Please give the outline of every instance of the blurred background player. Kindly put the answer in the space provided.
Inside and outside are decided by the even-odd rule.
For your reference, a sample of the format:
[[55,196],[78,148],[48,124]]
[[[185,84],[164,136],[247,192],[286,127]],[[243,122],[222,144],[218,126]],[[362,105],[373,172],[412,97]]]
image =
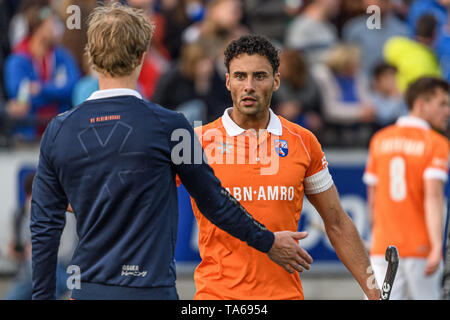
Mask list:
[[449,84],[443,80],[431,77],[423,77],[412,84],[405,95],[410,115],[399,118],[396,123],[376,133],[371,141],[364,181],[368,186],[368,207],[373,222],[372,243],[370,251],[372,265],[378,282],[382,280],[387,266],[384,255],[387,246],[393,245],[398,248],[400,259],[398,271],[391,294],[391,299],[441,299],[440,283],[442,272],[443,226],[444,198],[444,185],[447,180],[449,144],[447,138],[436,131],[445,132],[450,113],[449,96]]
[[[341,206],[337,192],[327,166],[326,158],[316,137],[309,131],[274,114],[269,107],[272,94],[280,87],[279,54],[276,48],[265,38],[255,35],[248,35],[231,42],[225,51],[225,62],[227,69],[226,84],[233,100],[233,107],[226,110],[222,117],[207,125],[196,129],[214,172],[231,194],[270,228],[277,230],[290,230],[295,232],[298,228],[304,193],[322,216],[327,234],[340,259],[352,274],[363,290],[372,299],[380,299],[379,291],[376,287],[370,288],[368,284],[370,262],[356,228]],[[249,248],[219,229],[204,217],[193,198],[192,202],[199,229],[199,247],[202,261],[195,271],[196,299],[281,299],[304,299],[299,273],[289,274],[269,261],[257,251]],[[301,267],[310,270],[308,254],[303,252]]]

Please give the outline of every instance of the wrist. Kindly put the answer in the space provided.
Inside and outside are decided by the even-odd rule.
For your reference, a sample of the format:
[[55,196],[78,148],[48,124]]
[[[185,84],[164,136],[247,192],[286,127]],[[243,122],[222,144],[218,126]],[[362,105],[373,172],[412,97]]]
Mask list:
[[381,298],[381,293],[380,289],[370,289],[366,294],[367,298],[370,300],[380,300]]
[[270,232],[270,236],[267,237],[271,239],[272,240],[268,241],[268,249],[263,249],[264,254],[265,253],[269,253],[270,251],[273,247],[275,243],[275,234],[273,232],[269,231]]
[[430,252],[431,253],[436,253],[434,254],[440,253],[442,254],[443,249],[442,245],[438,244],[440,245],[432,245]]

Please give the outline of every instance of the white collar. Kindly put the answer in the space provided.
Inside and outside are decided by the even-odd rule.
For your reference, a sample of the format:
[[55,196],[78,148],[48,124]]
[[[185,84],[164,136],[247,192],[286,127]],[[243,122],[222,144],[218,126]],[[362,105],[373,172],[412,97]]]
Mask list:
[[[222,117],[222,122],[226,131],[229,136],[236,136],[246,131],[246,130],[238,126],[231,118],[229,114],[233,108],[227,108],[224,113]],[[269,109],[270,115],[269,123],[267,127],[268,132],[275,135],[280,136],[282,135],[282,125],[280,120],[271,109]]]
[[413,116],[409,115],[407,116],[403,116],[398,118],[396,124],[401,127],[415,127],[425,129],[430,129],[430,125],[424,120],[420,118]]
[[110,89],[100,90],[93,92],[87,100],[90,100],[107,98],[119,96],[125,96],[129,95],[134,96],[142,100],[142,96],[135,90],[130,89],[126,88],[113,88],[115,89]]

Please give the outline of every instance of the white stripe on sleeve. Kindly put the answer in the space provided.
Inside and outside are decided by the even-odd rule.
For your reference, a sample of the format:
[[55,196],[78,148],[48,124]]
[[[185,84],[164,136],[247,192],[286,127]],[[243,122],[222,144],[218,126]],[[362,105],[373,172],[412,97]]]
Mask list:
[[363,176],[363,182],[367,185],[376,185],[378,181],[378,177],[374,174],[366,172]]
[[424,180],[431,179],[437,179],[442,181],[445,182],[448,180],[448,176],[447,172],[441,169],[429,167],[424,171],[423,178]]

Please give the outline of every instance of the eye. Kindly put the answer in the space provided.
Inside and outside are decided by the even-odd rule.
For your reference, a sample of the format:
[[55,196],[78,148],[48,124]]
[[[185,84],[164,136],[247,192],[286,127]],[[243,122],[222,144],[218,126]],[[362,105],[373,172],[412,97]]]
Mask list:
[[262,73],[258,74],[256,74],[255,77],[257,80],[264,80],[266,78],[266,74]]
[[234,77],[238,80],[243,80],[245,77],[245,75],[241,73],[235,73]]

